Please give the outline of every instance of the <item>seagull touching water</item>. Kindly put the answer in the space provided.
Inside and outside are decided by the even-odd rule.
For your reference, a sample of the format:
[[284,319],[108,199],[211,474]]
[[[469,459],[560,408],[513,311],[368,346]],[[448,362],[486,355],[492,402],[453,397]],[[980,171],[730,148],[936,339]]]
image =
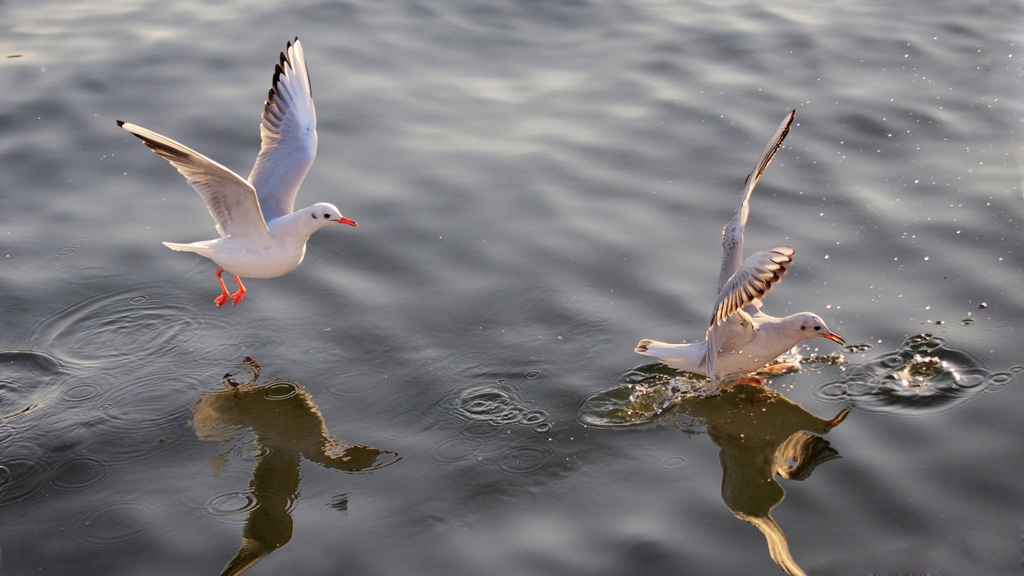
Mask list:
[[[296,37],[280,55],[262,117],[260,129],[262,145],[248,181],[221,165],[173,140],[136,125],[117,120],[117,124],[142,140],[154,152],[169,161],[203,198],[221,236],[217,239],[183,244],[163,242],[171,250],[197,253],[212,260],[222,268],[215,272],[223,292],[214,301],[218,307],[231,300],[233,306],[242,300],[246,292],[239,276],[254,278],[275,278],[294,270],[303,260],[308,239],[317,230],[331,224],[358,225],[329,203],[319,203],[293,213],[296,194],[315,157],[317,145],[316,121],[310,83],[300,41]],[[239,289],[231,295],[221,276],[226,269],[234,276]]]
[[795,118],[796,111],[792,110],[778,127],[745,183],[741,201],[734,217],[723,232],[723,257],[718,287],[719,294],[706,336],[706,341],[686,344],[669,344],[647,339],[641,340],[634,350],[638,353],[656,358],[675,369],[696,373],[705,373],[716,388],[722,382],[745,376],[761,368],[803,340],[824,337],[845,346],[844,339],[828,329],[820,317],[810,312],[803,312],[780,318],[769,316],[761,311],[762,297],[786,272],[786,267],[792,263],[795,250],[789,247],[777,247],[755,253],[744,261],[742,257],[745,227],[749,213],[749,201],[754,188],[788,133]]

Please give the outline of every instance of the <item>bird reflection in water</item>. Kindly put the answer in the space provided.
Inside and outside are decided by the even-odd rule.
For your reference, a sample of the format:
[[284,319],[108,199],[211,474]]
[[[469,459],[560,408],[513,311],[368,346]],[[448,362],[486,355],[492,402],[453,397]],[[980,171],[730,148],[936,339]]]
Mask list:
[[704,423],[713,442],[719,447],[723,476],[721,491],[723,499],[735,516],[752,524],[764,534],[771,557],[788,575],[805,575],[792,557],[784,534],[769,512],[784,499],[785,491],[776,479],[776,475],[791,480],[805,480],[818,465],[840,456],[825,439],[813,434],[825,434],[844,420],[850,409],[844,409],[828,420],[816,416],[777,392],[763,386],[737,385],[713,396],[695,397],[678,396],[672,403],[674,410],[664,412],[659,418],[660,422],[688,431],[693,425],[686,419],[698,419]]
[[323,417],[307,392],[297,383],[278,381],[262,386],[256,384],[260,371],[260,365],[247,356],[239,368],[223,376],[226,388],[205,394],[191,407],[196,435],[204,440],[225,441],[251,430],[257,456],[248,489],[255,501],[244,522],[242,547],[222,572],[222,576],[241,574],[264,557],[291,540],[293,525],[289,509],[297,497],[300,478],[300,460],[304,458],[325,467],[350,472],[373,470],[392,464],[399,459],[395,453],[366,446],[344,446],[327,431]]

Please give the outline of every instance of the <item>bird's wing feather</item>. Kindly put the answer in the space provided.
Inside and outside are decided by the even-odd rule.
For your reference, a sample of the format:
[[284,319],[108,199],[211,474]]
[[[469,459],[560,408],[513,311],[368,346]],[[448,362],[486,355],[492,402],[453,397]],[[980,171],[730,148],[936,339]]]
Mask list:
[[743,325],[752,323],[750,315],[742,309],[749,305],[759,309],[761,300],[774,284],[778,282],[787,271],[786,267],[792,263],[795,250],[788,247],[776,247],[769,250],[758,252],[750,256],[728,280],[720,293],[707,333],[708,344],[706,361],[707,375],[715,381],[714,373],[718,353],[727,343],[723,340],[736,324]]
[[784,119],[775,131],[754,168],[748,176],[745,182],[740,204],[733,218],[723,231],[723,255],[718,289],[720,293],[725,284],[735,273],[740,267],[743,257],[744,230],[749,214],[749,201],[753,190],[787,135],[795,118],[795,110],[793,110]]
[[270,233],[262,214],[255,190],[242,178],[224,166],[171,139],[136,125],[118,120],[117,124],[140,139],[154,152],[165,159],[181,173],[204,200],[221,236],[232,236],[270,240]]
[[786,267],[792,263],[795,250],[789,247],[776,247],[766,251],[761,251],[751,255],[726,283],[717,300],[710,326],[723,324],[729,317],[749,304],[753,304],[762,299],[765,294],[787,272]]
[[265,104],[260,130],[262,143],[260,152],[248,180],[256,191],[267,222],[293,212],[296,195],[303,180],[314,161],[317,147],[316,120],[311,87],[301,45],[297,37],[281,54]]

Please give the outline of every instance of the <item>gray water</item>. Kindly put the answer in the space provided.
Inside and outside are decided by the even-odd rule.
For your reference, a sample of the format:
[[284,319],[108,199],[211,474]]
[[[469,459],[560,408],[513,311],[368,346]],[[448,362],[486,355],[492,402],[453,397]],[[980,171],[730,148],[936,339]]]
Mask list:
[[[80,2],[11,0],[0,3],[0,361],[0,575],[85,574],[246,574],[461,575],[782,574],[782,568],[814,574],[1020,574],[1022,564],[1024,395],[1022,190],[1021,5],[1015,2],[625,2],[494,0],[439,2]],[[113,123],[118,118],[157,130],[246,175],[259,147],[258,117],[279,51],[296,35],[303,41],[317,106],[320,154],[299,195],[299,205],[328,200],[361,225],[314,234],[304,264],[285,278],[247,281],[248,295],[237,307],[217,308],[213,263],[160,246],[216,236],[201,200],[173,169]],[[640,338],[701,339],[714,303],[722,227],[732,215],[745,176],[780,119],[796,107],[797,123],[754,195],[747,250],[789,244],[797,260],[764,304],[774,316],[813,309],[851,345],[804,344],[802,370],[713,398],[682,397],[683,380],[632,352]]]

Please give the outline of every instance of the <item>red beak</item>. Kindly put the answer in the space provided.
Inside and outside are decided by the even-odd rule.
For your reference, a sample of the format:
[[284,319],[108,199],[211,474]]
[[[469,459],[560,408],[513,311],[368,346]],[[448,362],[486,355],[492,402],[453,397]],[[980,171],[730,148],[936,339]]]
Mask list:
[[339,219],[334,221],[341,224],[346,224],[355,227],[359,226],[356,222],[346,217],[343,217]]
[[825,338],[829,339],[841,345],[846,345],[845,340],[840,336],[834,333],[830,332],[820,335]]

